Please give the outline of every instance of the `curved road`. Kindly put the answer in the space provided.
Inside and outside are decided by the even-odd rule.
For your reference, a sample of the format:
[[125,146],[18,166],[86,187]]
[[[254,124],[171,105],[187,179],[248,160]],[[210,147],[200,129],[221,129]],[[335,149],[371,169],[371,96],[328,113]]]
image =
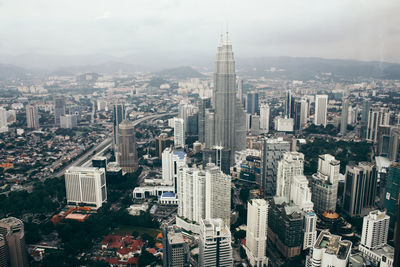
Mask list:
[[[62,175],[66,172],[66,170],[72,166],[76,166],[87,165],[84,163],[86,163],[92,159],[94,155],[92,154],[96,151],[105,151],[109,147],[111,146],[112,138],[110,137],[104,140],[104,141],[92,148],[80,157],[74,161],[69,164],[61,170],[47,178],[52,178],[61,176]],[[150,115],[140,118],[134,121],[133,122],[133,126],[136,126],[141,123],[147,120],[151,120],[160,117],[167,115],[166,113],[161,113],[163,114],[158,114]]]

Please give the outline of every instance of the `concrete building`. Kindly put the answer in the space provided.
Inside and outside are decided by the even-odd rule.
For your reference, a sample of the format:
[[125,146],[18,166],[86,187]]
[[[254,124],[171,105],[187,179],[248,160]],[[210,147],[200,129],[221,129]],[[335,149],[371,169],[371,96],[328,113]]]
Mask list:
[[125,112],[125,107],[123,103],[117,103],[113,104],[113,145],[114,153],[116,153],[118,149],[118,144],[119,128],[119,124],[124,120],[126,115]]
[[174,144],[175,148],[184,148],[185,146],[185,132],[184,119],[178,118],[174,117],[176,118],[173,118],[174,128]]
[[260,106],[260,128],[263,133],[267,133],[269,132],[270,112],[270,108],[268,104],[264,104]]
[[361,239],[361,246],[370,249],[374,249],[386,245],[388,236],[389,226],[390,217],[383,211],[376,210],[371,212],[363,218],[363,225]]
[[264,138],[262,141],[262,169],[261,186],[264,192],[268,196],[274,196],[276,193],[276,183],[278,167],[278,163],[283,157],[284,153],[290,151],[290,146],[289,142],[285,141],[281,138],[272,139]]
[[251,265],[255,267],[263,267],[268,265],[268,258],[266,257],[267,235],[268,206],[268,203],[263,199],[253,199],[248,202],[247,220],[246,243],[246,253]]
[[182,151],[175,151],[171,148],[170,147],[165,149],[162,155],[162,176],[163,184],[168,185],[174,185],[175,190],[173,191],[177,194],[177,182],[179,169],[180,169],[186,166],[186,155],[187,154]]
[[231,178],[220,171],[218,167],[213,164],[208,164],[204,170],[193,168],[184,167],[178,174],[178,187],[177,187],[179,199],[178,208],[178,216],[199,224],[201,219],[208,218],[219,218],[223,219],[226,225],[230,226],[230,219],[231,211],[230,207],[231,185]]
[[63,96],[56,96],[54,99],[54,110],[55,124],[56,126],[60,126],[60,117],[65,115],[65,100]]
[[190,267],[189,260],[189,249],[187,244],[184,240],[181,232],[177,228],[169,227],[162,227],[163,241],[163,267]]
[[331,266],[340,267],[346,267],[349,260],[352,244],[350,241],[345,240],[341,240],[341,236],[333,235],[328,232],[323,231],[320,234],[313,248],[312,252],[311,265],[309,266],[316,267],[333,267]]
[[247,94],[247,103],[246,105],[247,113],[252,115],[255,114],[259,114],[259,96],[257,92],[253,91],[252,91],[248,93]]
[[291,186],[293,181],[293,177],[303,175],[304,163],[304,154],[296,152],[287,152],[283,154],[282,159],[278,162],[277,175],[277,183],[276,196],[280,197],[284,197],[290,200]]
[[67,114],[66,115],[60,116],[60,128],[69,129],[71,129],[77,127],[78,123],[77,115],[73,115]]
[[274,127],[276,131],[281,132],[293,132],[294,128],[294,119],[292,118],[283,118],[278,116],[274,118]]
[[312,186],[312,201],[314,204],[314,210],[322,214],[325,211],[335,211],[336,209],[338,189],[339,176],[340,166],[340,161],[336,160],[333,156],[328,154],[324,154],[319,156],[318,165],[318,172],[311,177],[313,177]]
[[91,208],[96,209],[100,208],[107,200],[107,194],[106,183],[105,170],[102,168],[98,168],[90,167],[86,168],[82,167],[70,167],[65,174],[65,180],[66,190],[67,204],[76,206],[83,204],[83,205]]
[[169,137],[167,133],[162,133],[154,139],[156,139],[155,149],[156,147],[156,155],[160,158],[162,158],[162,152],[168,147],[173,146],[174,142],[173,138]]
[[116,153],[116,157],[118,164],[122,169],[125,172],[131,173],[136,171],[138,167],[138,159],[137,150],[136,137],[134,127],[132,123],[126,120],[119,124],[118,137],[118,150]]
[[347,98],[343,98],[342,103],[341,121],[340,132],[343,135],[345,135],[347,131],[348,118],[349,114],[349,101]]
[[25,244],[25,240],[24,225],[22,221],[16,218],[12,217],[8,217],[0,220],[0,266],[21,267],[28,266],[27,249]]
[[323,125],[325,128],[327,124],[327,117],[328,99],[328,95],[316,95],[315,98],[315,111],[314,124],[317,125]]
[[220,146],[213,146],[215,147],[207,148],[202,150],[203,158],[203,168],[204,166],[205,168],[208,163],[212,163],[219,167],[221,171],[225,173],[226,174],[230,174],[231,158],[231,151]]
[[200,100],[198,102],[198,137],[199,135],[198,141],[202,143],[205,143],[206,129],[206,110],[211,108],[211,99],[209,98],[200,98]]
[[214,109],[214,116],[208,117],[209,121],[206,125],[207,134],[210,142],[206,142],[206,147],[217,146],[221,146],[231,151],[231,157],[233,158],[234,152],[238,150],[243,150],[245,146],[246,129],[245,128],[245,113],[239,100],[236,96],[236,84],[235,63],[232,50],[232,46],[229,40],[228,34],[222,37],[217,49],[217,52],[215,64],[214,81],[214,88],[212,102]]
[[27,127],[32,129],[36,129],[40,128],[38,110],[37,112],[37,107],[32,105],[27,105],[26,108],[26,113]]
[[243,100],[243,88],[244,82],[242,78],[238,78],[237,83],[238,90],[237,91],[237,98],[238,98],[240,103],[243,105],[244,101]]
[[398,204],[399,198],[398,198],[400,191],[400,163],[393,163],[389,168],[388,174],[386,180],[385,187],[385,191],[384,208],[386,209],[387,213],[390,218],[390,228],[391,232],[394,232],[396,223],[396,221],[399,221],[398,212]]
[[381,125],[389,125],[390,115],[389,109],[381,107],[381,108],[376,107],[369,109],[368,124],[367,122],[366,135],[366,140],[369,141],[373,142],[377,142],[378,132],[378,127]]
[[213,267],[217,266],[222,267],[229,267],[233,266],[233,262],[231,242],[231,233],[229,227],[225,225],[222,219],[205,219],[200,221],[200,240],[199,251],[200,249],[199,258],[199,266],[206,267]]
[[376,174],[375,167],[372,163],[366,162],[361,162],[357,165],[359,166],[349,165],[346,166],[345,182],[344,191],[343,205],[343,209],[349,216],[354,217],[358,217],[366,215],[370,209],[374,208],[376,192],[377,188],[377,179]]
[[6,110],[2,107],[0,107],[0,133],[8,132],[8,127],[7,114],[7,110]]

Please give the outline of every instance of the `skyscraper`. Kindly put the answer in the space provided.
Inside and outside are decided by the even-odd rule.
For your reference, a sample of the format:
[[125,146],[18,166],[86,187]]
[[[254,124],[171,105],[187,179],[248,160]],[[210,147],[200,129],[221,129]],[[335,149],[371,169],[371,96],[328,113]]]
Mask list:
[[[214,138],[212,146],[217,145],[231,150],[231,157],[233,157],[235,151],[243,149],[245,146],[245,114],[239,99],[236,98],[236,84],[235,63],[232,50],[232,46],[229,40],[228,33],[226,36],[222,37],[220,43],[217,48],[217,54],[215,64],[214,80],[213,105],[215,114],[214,119]],[[212,130],[212,127],[208,127],[208,130]]]
[[64,116],[65,114],[65,100],[63,96],[56,96],[54,99],[54,111],[55,121],[55,125],[58,126],[60,125],[60,116]]
[[175,194],[177,191],[177,182],[179,169],[185,167],[186,165],[186,155],[187,154],[182,151],[174,151],[171,147],[167,147],[162,154],[162,179],[164,184],[169,185],[174,185],[175,189]]
[[114,153],[117,152],[118,148],[118,139],[119,133],[118,135],[119,128],[118,128],[120,123],[124,120],[125,120],[125,108],[123,103],[115,103],[113,106],[113,143]]
[[269,131],[270,111],[269,105],[267,104],[262,104],[260,107],[260,129],[263,131],[261,132],[268,133]]
[[349,105],[349,101],[347,98],[343,98],[342,103],[341,121],[340,132],[343,136],[345,134],[347,130],[348,118]]
[[91,208],[97,209],[101,207],[103,203],[107,201],[107,193],[106,184],[105,169],[101,168],[87,167],[89,168],[79,167],[70,167],[65,174],[65,180],[66,192],[67,204],[77,206],[82,204],[88,207],[93,207]]
[[388,175],[386,179],[385,188],[385,194],[384,207],[387,211],[387,213],[390,217],[390,230],[394,232],[396,221],[399,221],[398,216],[398,208],[397,206],[399,201],[398,197],[400,192],[400,163],[393,163],[389,168]]
[[172,227],[165,226],[162,228],[163,242],[163,267],[190,267],[189,260],[189,249],[187,244],[184,240],[181,232],[177,229]]
[[119,167],[121,167],[123,171],[130,173],[135,172],[138,167],[138,159],[137,150],[136,137],[134,128],[133,124],[128,121],[129,120],[125,120],[119,124],[118,137],[118,151],[116,152],[116,156]]
[[367,212],[369,208],[373,208],[375,203],[375,199],[377,187],[377,179],[376,174],[375,167],[372,163],[366,162],[361,162],[357,165],[359,166],[349,165],[346,166],[345,182],[344,193],[343,205],[343,209],[349,216],[353,217],[357,217],[364,216]]
[[262,141],[262,171],[261,186],[264,192],[268,196],[274,196],[276,193],[276,180],[278,167],[278,163],[282,158],[284,153],[290,151],[290,146],[289,142],[285,141],[281,138],[272,139],[264,138]]
[[295,99],[292,94],[292,92],[288,90],[288,91],[285,92],[285,113],[284,115],[288,118],[293,118],[294,110],[294,103]]
[[241,103],[242,106],[243,104],[243,86],[244,82],[242,78],[238,78],[238,85],[237,98],[238,98],[240,103]]
[[210,108],[211,108],[211,99],[209,98],[200,98],[200,100],[198,102],[199,109],[198,114],[198,130],[199,142],[204,143],[205,143],[206,127],[206,110]]
[[383,211],[376,210],[371,212],[363,218],[363,223],[361,239],[361,245],[368,249],[373,249],[381,247],[387,243],[388,234],[390,217]]
[[252,114],[259,114],[259,100],[258,102],[259,97],[257,92],[253,91],[247,94],[247,113]]
[[27,105],[26,108],[26,114],[27,126],[28,128],[37,129],[40,127],[39,122],[39,117],[36,106],[31,105]]
[[0,133],[7,132],[8,130],[7,111],[8,110],[6,110],[2,107],[0,107]]
[[174,146],[177,148],[184,148],[185,146],[185,133],[184,120],[185,119],[173,117],[174,129]]
[[389,121],[390,117],[389,109],[381,107],[381,108],[376,107],[370,109],[368,118],[366,134],[366,140],[368,141],[375,142],[377,141],[378,133],[378,127],[381,125],[389,125]]
[[314,124],[317,125],[323,125],[325,128],[327,124],[327,117],[328,99],[328,95],[316,95],[315,98],[315,111]]
[[[8,217],[0,220],[0,246],[2,242],[3,243],[3,247],[0,247],[0,256],[0,262],[1,266],[19,267],[23,267],[28,266],[27,251],[26,252],[25,240],[24,225],[22,221],[16,218],[12,217]],[[1,240],[3,237],[3,242]],[[6,247],[4,247],[4,242]]]
[[247,222],[246,241],[246,253],[251,265],[257,267],[262,267],[268,265],[268,259],[266,256],[267,234],[268,205],[268,203],[263,199],[253,199],[248,202]]
[[231,191],[231,178],[223,173],[213,164],[208,164],[204,170],[202,170],[195,168],[184,167],[178,174],[178,193],[179,197],[178,210],[178,215],[191,221],[199,223],[201,219],[210,218],[219,218],[223,219],[226,225],[230,226],[230,219],[231,211],[230,207]]
[[325,211],[335,211],[337,202],[338,186],[340,165],[340,161],[337,160],[332,156],[328,154],[324,154],[319,156],[318,165],[318,172],[311,177],[313,177],[312,186],[312,200],[314,204],[314,210],[322,214]]
[[206,267],[213,267],[217,266],[222,267],[229,267],[233,266],[233,262],[231,242],[231,233],[228,226],[224,224],[223,220],[219,219],[205,219],[200,221],[200,240],[199,251],[200,249],[199,258],[199,266]]
[[302,99],[301,102],[300,123],[300,128],[303,128],[306,124],[308,122],[309,112],[309,103],[307,99]]
[[287,152],[283,154],[283,158],[278,162],[277,179],[277,185],[276,196],[280,197],[284,197],[290,199],[291,190],[290,190],[293,179],[294,176],[303,175],[304,161],[304,156],[302,153],[294,152]]

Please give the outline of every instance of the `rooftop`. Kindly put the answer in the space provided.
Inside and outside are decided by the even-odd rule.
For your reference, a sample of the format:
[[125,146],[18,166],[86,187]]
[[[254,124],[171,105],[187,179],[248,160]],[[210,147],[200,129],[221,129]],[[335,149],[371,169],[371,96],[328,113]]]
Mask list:
[[345,240],[341,241],[341,236],[333,235],[328,232],[321,232],[314,246],[315,249],[325,249],[325,253],[336,255],[338,259],[342,259],[343,260],[347,258],[350,252],[352,244],[350,241]]

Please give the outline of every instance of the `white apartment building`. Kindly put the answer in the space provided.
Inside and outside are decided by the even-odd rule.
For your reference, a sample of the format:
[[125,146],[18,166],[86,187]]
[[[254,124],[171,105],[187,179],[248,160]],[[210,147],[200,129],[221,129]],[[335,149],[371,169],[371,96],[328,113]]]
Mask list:
[[270,112],[270,108],[268,104],[262,104],[260,107],[260,128],[264,134],[269,132]]
[[268,259],[266,256],[267,234],[268,208],[268,203],[263,199],[253,199],[248,202],[247,222],[246,241],[246,248],[245,246],[246,253],[251,265],[255,267],[263,267],[268,265]]
[[229,227],[224,223],[222,219],[205,219],[201,220],[200,225],[200,229],[199,262],[199,266],[206,267],[213,267],[217,266],[222,267],[232,267],[233,265],[232,249],[231,244],[231,233]]
[[174,119],[173,117],[174,136],[174,146],[177,148],[184,148],[185,144],[185,136],[184,119],[175,117]]
[[77,167],[73,166],[68,169],[65,174],[66,196],[68,205],[77,205],[82,204],[86,206],[95,208],[96,209],[100,208],[107,199],[107,195],[106,182],[105,171],[103,168],[85,167]]
[[26,114],[27,126],[28,128],[37,129],[40,127],[39,122],[39,117],[37,109],[37,107],[32,105],[27,105],[26,108]]
[[163,151],[162,156],[162,176],[163,184],[168,185],[175,185],[175,189],[174,191],[176,194],[177,190],[177,183],[178,173],[179,169],[180,169],[186,166],[186,155],[187,154],[182,151],[176,151],[175,150],[169,147]]
[[277,185],[276,196],[281,197],[285,197],[290,200],[290,187],[294,176],[303,175],[304,159],[304,154],[297,152],[287,152],[283,154],[283,159],[278,162],[277,175]]

